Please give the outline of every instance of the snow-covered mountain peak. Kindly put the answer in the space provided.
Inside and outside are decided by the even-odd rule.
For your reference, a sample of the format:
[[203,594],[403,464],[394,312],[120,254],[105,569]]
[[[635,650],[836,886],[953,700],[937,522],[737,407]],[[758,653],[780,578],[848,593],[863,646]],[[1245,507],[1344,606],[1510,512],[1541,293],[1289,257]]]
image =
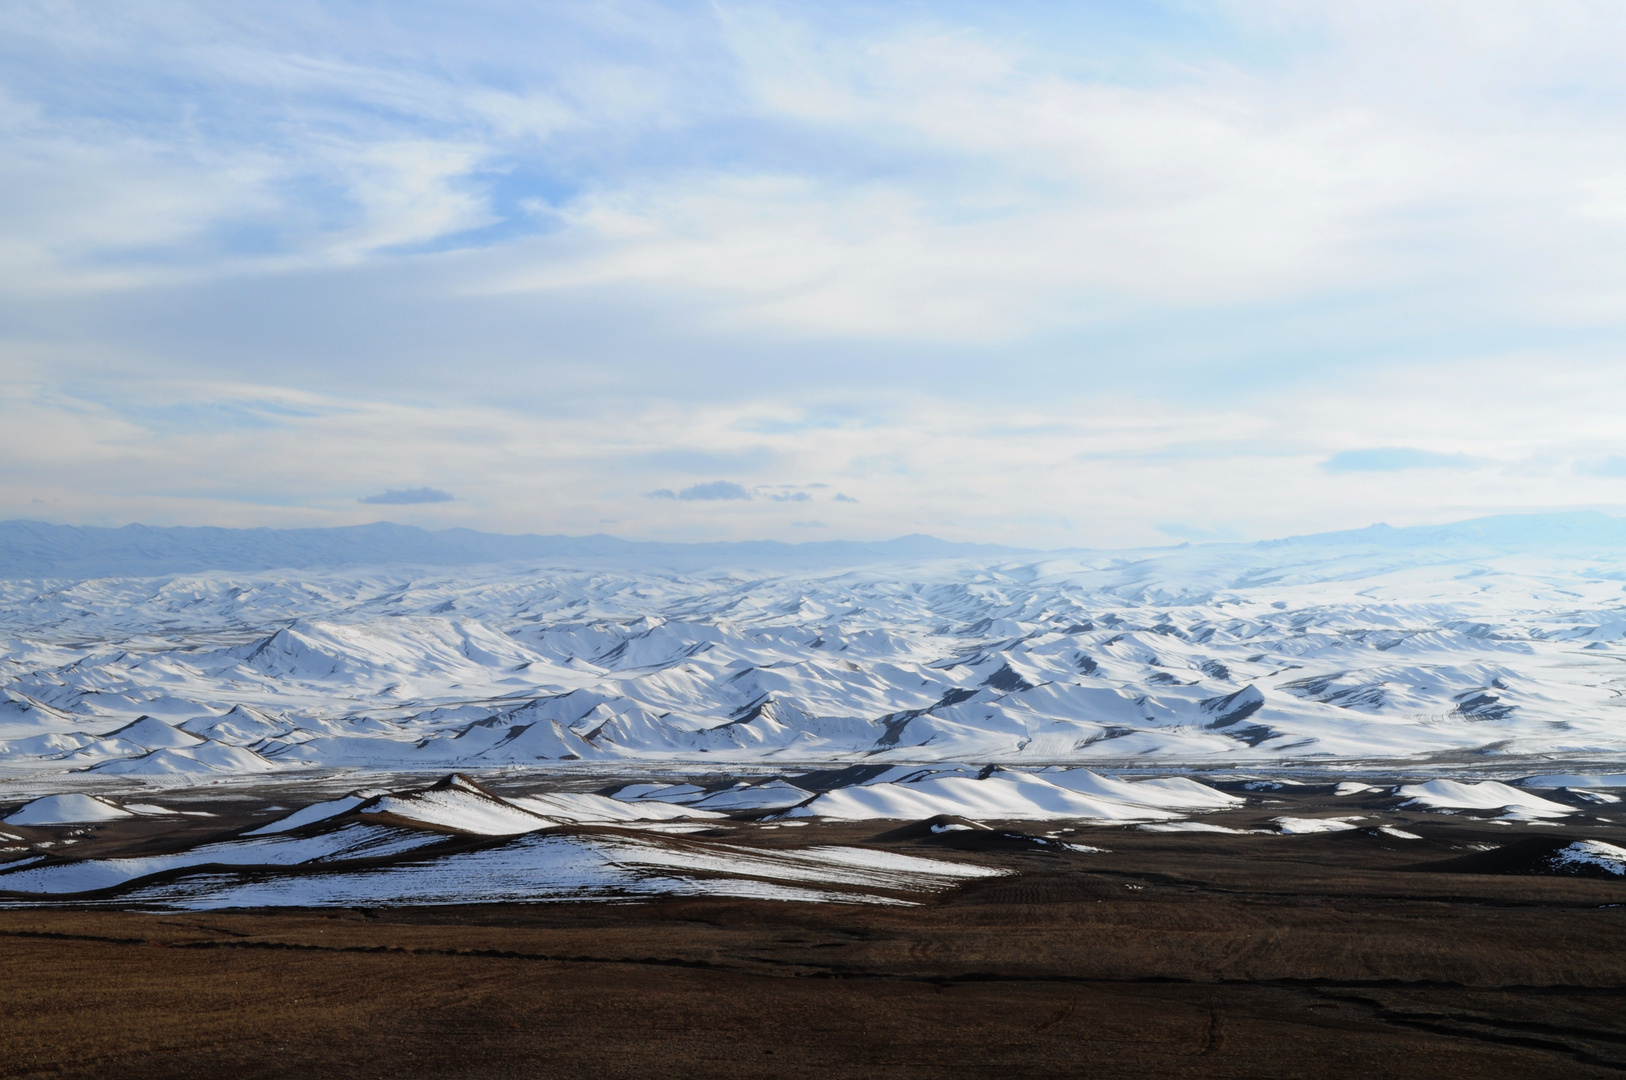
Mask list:
[[149,715],[143,715],[132,722],[107,733],[103,737],[109,739],[120,739],[149,750],[194,746],[200,745],[208,740],[191,733],[171,726]]

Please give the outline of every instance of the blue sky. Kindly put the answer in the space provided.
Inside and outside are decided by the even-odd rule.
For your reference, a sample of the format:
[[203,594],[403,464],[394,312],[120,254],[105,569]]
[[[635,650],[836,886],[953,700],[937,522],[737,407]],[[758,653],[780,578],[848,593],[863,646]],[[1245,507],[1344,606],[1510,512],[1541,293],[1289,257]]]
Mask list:
[[97,5],[21,1],[0,16],[0,516],[86,523],[313,525],[368,521],[676,539],[883,537],[909,532],[1044,546],[1110,546],[1289,533],[1559,507],[1626,511],[1626,367],[1619,362],[1626,300],[1626,17],[1608,4],[1483,2],[946,4],[322,3]]

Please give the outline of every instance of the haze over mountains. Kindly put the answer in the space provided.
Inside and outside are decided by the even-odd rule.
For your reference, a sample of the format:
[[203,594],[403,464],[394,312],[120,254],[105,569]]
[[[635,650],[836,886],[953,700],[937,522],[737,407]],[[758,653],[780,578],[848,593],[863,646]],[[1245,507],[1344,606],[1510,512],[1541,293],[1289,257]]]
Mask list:
[[[1618,703],[1626,686],[1626,532],[1615,518],[1580,515],[1492,518],[1432,529],[1371,529],[1269,542],[1123,552],[993,552],[916,537],[879,545],[637,545],[608,539],[508,538],[374,526],[348,530],[80,530],[8,522],[0,630],[0,770],[196,778],[318,768],[413,770],[509,768],[544,762],[950,762],[1208,767],[1271,761],[1612,761],[1626,749]],[[199,569],[166,575],[27,580],[16,569],[49,561],[107,572],[131,551],[138,566],[304,559],[298,570]],[[499,564],[432,567],[429,561],[528,551]],[[395,565],[343,566],[364,556]]]
[[889,560],[1018,554],[1022,549],[987,544],[953,543],[918,534],[876,543],[834,541],[794,544],[772,541],[691,544],[626,541],[612,536],[506,535],[459,529],[432,531],[385,522],[349,527],[300,529],[242,529],[130,525],[119,528],[79,527],[15,520],[0,522],[0,577],[56,577],[131,576],[223,570],[264,570],[406,565],[458,566],[521,560],[584,560],[594,564],[686,568],[709,566],[814,567]]
[[[435,531],[385,522],[346,527],[297,529],[127,526],[116,528],[59,525],[29,520],[0,521],[0,578],[138,576],[222,570],[263,570],[412,565],[458,566],[521,560],[578,560],[600,565],[677,569],[711,567],[768,568],[811,568],[941,558],[995,558],[1039,553],[1035,549],[946,541],[920,533],[880,542],[831,541],[790,544],[776,541],[685,543],[631,541],[604,534],[587,536],[494,534],[459,528]],[[1493,516],[1445,525],[1394,528],[1384,525],[1246,544],[1204,544],[1203,550],[1232,551],[1251,548],[1266,552],[1320,545],[1415,551],[1458,550],[1568,552],[1626,547],[1626,520],[1594,512]]]

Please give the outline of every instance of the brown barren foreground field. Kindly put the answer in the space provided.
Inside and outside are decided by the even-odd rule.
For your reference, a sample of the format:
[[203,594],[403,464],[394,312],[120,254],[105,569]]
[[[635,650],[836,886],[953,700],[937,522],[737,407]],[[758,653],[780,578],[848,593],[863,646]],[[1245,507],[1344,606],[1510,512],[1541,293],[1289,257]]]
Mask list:
[[[1626,886],[1621,881],[1424,871],[1415,866],[1472,855],[1472,845],[1557,833],[1453,819],[1408,825],[1428,834],[1420,841],[1387,841],[1361,832],[1285,837],[1081,830],[1068,839],[1111,849],[1104,853],[952,849],[946,837],[881,841],[900,852],[1005,864],[1021,875],[976,883],[905,908],[708,900],[319,911],[151,913],[86,909],[0,911],[0,1077],[926,1077],[984,1075],[1079,1077],[1588,1077],[1626,1074]],[[887,830],[871,824],[732,833],[750,844],[869,843]],[[1621,841],[1600,825],[1585,834]]]

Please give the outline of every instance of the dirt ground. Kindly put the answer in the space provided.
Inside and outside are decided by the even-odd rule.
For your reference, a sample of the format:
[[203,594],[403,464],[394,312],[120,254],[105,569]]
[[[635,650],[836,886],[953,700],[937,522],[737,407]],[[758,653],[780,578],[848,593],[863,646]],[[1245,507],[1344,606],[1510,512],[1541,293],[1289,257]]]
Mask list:
[[875,824],[734,832],[732,839],[769,845],[872,842],[910,853],[994,863],[1019,870],[899,908],[724,900],[167,914],[94,908],[0,911],[0,1078],[45,1077],[1036,1077],[1449,1077],[1500,1078],[1619,1076],[1626,1071],[1626,882],[1420,869],[1540,831],[1453,818],[1410,822],[1425,838],[1406,842],[1356,832],[1283,837],[1083,829],[1064,838],[1108,851],[1049,850],[951,834],[877,841]]

